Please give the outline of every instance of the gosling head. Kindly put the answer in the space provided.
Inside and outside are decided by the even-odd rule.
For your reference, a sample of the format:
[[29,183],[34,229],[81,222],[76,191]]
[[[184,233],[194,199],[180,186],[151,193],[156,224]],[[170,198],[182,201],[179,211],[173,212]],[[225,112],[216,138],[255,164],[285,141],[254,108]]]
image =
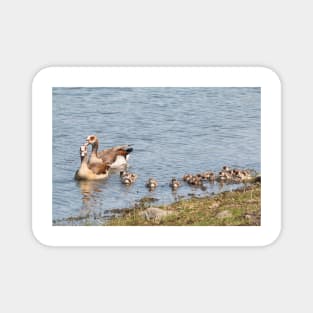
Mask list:
[[86,145],[82,145],[80,148],[80,154],[81,156],[85,156],[87,153],[87,149]]
[[125,171],[120,171],[120,177],[126,176],[127,174],[127,172]]

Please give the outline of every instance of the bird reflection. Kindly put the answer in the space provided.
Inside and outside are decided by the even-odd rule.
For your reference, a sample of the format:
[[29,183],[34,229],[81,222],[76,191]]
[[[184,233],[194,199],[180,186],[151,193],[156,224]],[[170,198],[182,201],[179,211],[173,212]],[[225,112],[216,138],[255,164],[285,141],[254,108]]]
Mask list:
[[99,195],[102,191],[101,187],[106,182],[100,181],[91,181],[83,180],[81,181],[77,181],[77,184],[80,189],[80,190],[82,197],[82,204],[80,210],[79,215],[81,218],[85,218],[95,213],[93,208],[98,207],[99,207],[99,202],[101,201],[101,197],[99,197]]

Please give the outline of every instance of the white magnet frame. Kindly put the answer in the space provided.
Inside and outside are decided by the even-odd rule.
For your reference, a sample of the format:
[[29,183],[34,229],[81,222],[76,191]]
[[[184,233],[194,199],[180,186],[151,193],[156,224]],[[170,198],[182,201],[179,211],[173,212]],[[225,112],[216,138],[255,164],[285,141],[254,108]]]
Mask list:
[[[32,227],[35,238],[41,243],[48,246],[265,246],[270,244],[278,238],[281,230],[281,84],[277,74],[270,69],[262,67],[48,67],[40,71],[34,78],[32,88]],[[261,226],[109,226],[52,226],[52,87],[261,87],[261,173],[262,177],[261,198]],[[45,158],[41,158],[41,151],[45,151]]]

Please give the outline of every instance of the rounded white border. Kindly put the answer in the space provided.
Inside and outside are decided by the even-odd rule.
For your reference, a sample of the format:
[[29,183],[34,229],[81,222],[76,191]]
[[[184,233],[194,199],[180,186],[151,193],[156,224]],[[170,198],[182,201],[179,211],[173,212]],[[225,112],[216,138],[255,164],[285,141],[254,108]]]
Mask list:
[[[277,74],[268,68],[260,67],[49,67],[40,71],[34,78],[32,88],[32,224],[34,237],[41,243],[50,246],[264,246],[270,244],[278,238],[281,228],[281,84]],[[110,227],[92,226],[67,227],[63,226],[52,226],[52,87],[261,87],[261,157],[262,181],[261,204],[261,226],[184,226],[142,227],[138,226],[128,227],[114,226]],[[40,157],[41,151],[45,151],[45,158]]]

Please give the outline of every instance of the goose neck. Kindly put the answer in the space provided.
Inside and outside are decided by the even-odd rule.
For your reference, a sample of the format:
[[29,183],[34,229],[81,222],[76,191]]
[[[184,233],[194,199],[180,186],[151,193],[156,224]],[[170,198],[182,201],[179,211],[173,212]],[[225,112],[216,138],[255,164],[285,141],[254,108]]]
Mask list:
[[92,144],[92,154],[97,154],[99,144],[98,139]]

